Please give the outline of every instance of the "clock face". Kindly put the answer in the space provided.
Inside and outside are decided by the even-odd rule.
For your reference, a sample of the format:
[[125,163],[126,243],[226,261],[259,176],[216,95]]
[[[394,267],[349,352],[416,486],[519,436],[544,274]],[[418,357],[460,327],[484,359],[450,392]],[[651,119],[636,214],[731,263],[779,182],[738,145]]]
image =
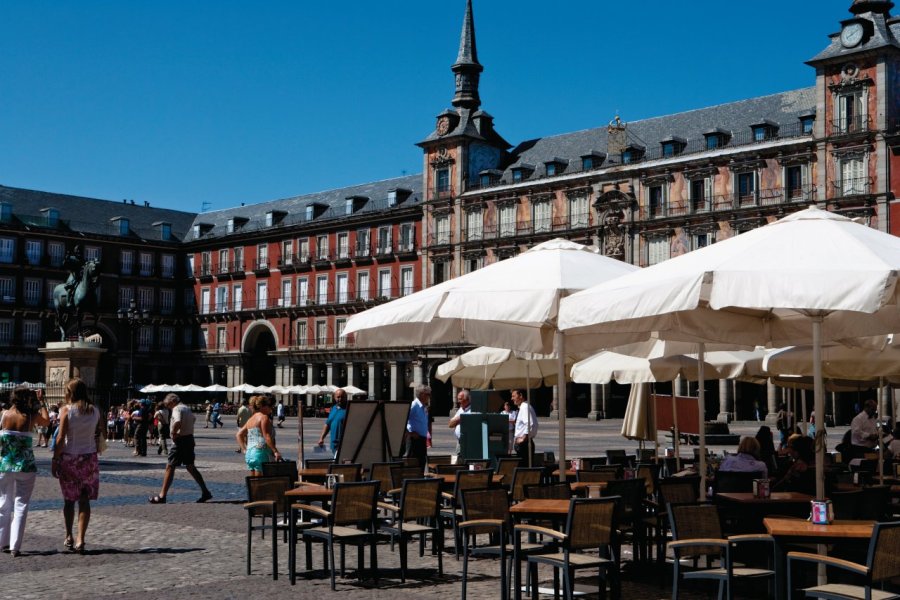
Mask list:
[[437,133],[442,136],[447,134],[449,131],[449,118],[445,117],[438,118],[436,129]]
[[843,46],[849,48],[858,45],[862,40],[864,32],[862,24],[858,23],[849,23],[843,29],[840,38]]

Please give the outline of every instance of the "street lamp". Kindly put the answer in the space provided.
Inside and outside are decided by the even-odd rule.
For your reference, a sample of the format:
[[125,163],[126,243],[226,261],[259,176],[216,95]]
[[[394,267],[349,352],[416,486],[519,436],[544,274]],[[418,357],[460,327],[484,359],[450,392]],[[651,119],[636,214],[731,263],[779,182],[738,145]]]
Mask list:
[[133,378],[134,352],[134,343],[135,331],[150,321],[150,314],[148,310],[138,310],[135,300],[131,298],[128,310],[119,308],[118,315],[119,322],[127,325],[129,329],[130,345],[129,378],[127,392],[129,396],[132,394],[134,385]]

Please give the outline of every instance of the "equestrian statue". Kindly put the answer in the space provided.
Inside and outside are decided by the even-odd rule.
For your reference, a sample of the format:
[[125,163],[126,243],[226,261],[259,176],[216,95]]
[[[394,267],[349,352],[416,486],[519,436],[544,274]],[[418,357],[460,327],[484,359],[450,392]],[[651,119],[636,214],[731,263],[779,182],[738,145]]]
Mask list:
[[53,296],[57,325],[59,329],[61,341],[67,341],[67,332],[74,320],[79,339],[82,335],[82,321],[85,313],[91,313],[97,322],[98,303],[96,290],[99,284],[99,265],[96,260],[83,261],[80,246],[76,246],[66,258],[63,266],[69,270],[67,282],[56,285],[53,292]]

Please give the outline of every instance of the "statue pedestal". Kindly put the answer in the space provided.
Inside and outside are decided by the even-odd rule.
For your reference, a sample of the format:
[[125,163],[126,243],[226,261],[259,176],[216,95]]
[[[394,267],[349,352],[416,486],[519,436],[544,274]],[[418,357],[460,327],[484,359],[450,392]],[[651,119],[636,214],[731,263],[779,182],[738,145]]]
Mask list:
[[95,388],[97,383],[97,372],[100,355],[107,351],[96,342],[74,341],[48,342],[46,346],[38,350],[45,355],[45,380],[46,384],[45,397],[50,404],[64,402],[64,386],[71,377],[78,377],[83,380],[89,389]]

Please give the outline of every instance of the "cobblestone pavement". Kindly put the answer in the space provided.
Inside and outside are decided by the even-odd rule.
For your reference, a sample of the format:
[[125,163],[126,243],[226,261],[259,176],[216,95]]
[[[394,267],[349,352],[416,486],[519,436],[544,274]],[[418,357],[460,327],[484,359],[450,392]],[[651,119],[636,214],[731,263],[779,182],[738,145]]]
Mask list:
[[[287,577],[287,546],[279,546],[280,579],[272,581],[268,542],[254,538],[252,576],[245,575],[246,518],[243,509],[245,467],[234,440],[235,428],[231,421],[224,429],[197,429],[197,463],[215,497],[210,503],[196,504],[200,491],[187,473],[179,469],[166,505],[149,505],[146,498],[158,492],[165,461],[151,446],[149,457],[135,457],[119,442],[113,443],[102,458],[100,499],[94,503],[84,557],[64,552],[64,532],[58,483],[49,476],[49,450],[37,448],[39,474],[28,520],[22,557],[0,554],[0,598],[38,599],[175,598],[219,599],[337,597],[323,572],[315,572],[292,587]],[[462,564],[452,556],[452,535],[448,534],[443,577],[437,576],[437,560],[427,552],[421,559],[411,549],[410,560],[412,571],[405,584],[400,584],[397,554],[387,545],[379,546],[379,582],[355,580],[355,549],[347,549],[348,578],[337,578],[340,598],[450,598],[460,596]],[[569,419],[567,433],[569,456],[596,454],[609,447],[634,448],[636,444],[619,437],[620,420],[592,422],[581,419]],[[664,598],[670,596],[668,573],[627,565],[622,598]],[[477,560],[470,565],[469,595],[473,598],[499,598],[499,566],[492,560]],[[444,417],[435,421],[434,453],[451,453],[455,443]],[[280,448],[288,458],[297,456],[296,421],[289,419],[278,433]],[[556,450],[555,421],[542,420],[537,450]],[[305,424],[305,440],[316,441],[323,420],[308,419]],[[688,589],[685,598],[714,597],[712,588]],[[732,424],[736,433],[755,433],[758,423]],[[593,586],[595,580],[583,576],[578,585]],[[550,571],[541,574],[546,586]],[[322,565],[318,552],[313,566]]]

